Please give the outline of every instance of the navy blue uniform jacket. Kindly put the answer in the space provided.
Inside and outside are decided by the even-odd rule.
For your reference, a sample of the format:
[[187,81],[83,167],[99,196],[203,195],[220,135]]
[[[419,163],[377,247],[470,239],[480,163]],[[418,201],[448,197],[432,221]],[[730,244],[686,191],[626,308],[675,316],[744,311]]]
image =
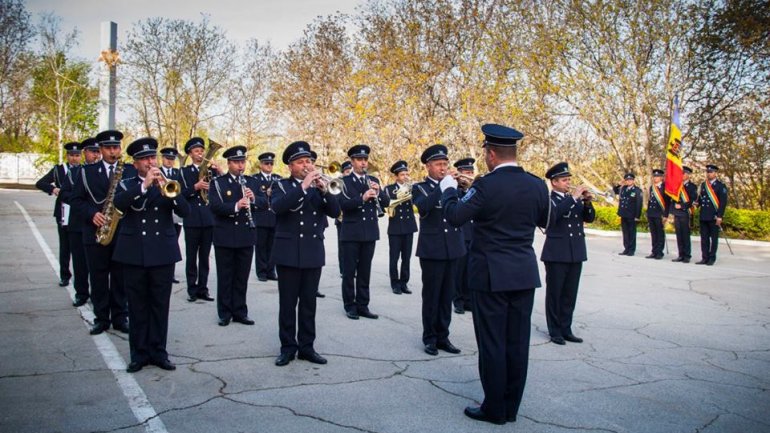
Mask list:
[[464,256],[467,252],[462,231],[458,225],[451,225],[444,216],[441,200],[442,195],[438,184],[427,177],[424,182],[418,183],[413,186],[413,199],[420,216],[420,228],[416,253],[417,257],[434,260],[450,260]]
[[[680,216],[688,216],[693,204],[697,198],[698,193],[697,188],[694,183],[688,181],[682,185],[685,190],[686,190],[689,200],[687,201],[682,200],[681,193],[677,200],[671,200],[670,205],[670,213]],[[675,204],[680,204],[681,208],[676,210]]]
[[[82,223],[83,241],[85,245],[96,245],[96,227],[92,221],[95,214],[102,211],[103,205],[108,193],[110,183],[107,172],[102,161],[94,163],[82,166],[79,176],[75,180],[75,185],[71,200],[71,206],[78,208],[76,212]],[[136,169],[131,165],[125,165],[123,170],[122,179],[127,179],[136,175]]]
[[[205,204],[201,198],[200,191],[196,191],[194,185],[199,181],[199,172],[194,169],[194,165],[189,165],[180,169],[180,173],[179,180],[182,185],[182,194],[190,205],[191,210],[188,216],[184,218],[183,227],[197,228],[200,227],[210,227],[214,225],[214,219],[210,208]],[[213,170],[210,170],[212,177],[212,183],[210,183],[209,196],[209,201],[213,191],[213,180],[216,176]]]
[[[362,197],[369,188],[367,184],[361,183],[353,172],[343,178],[344,188],[338,199],[343,216],[340,232],[340,241],[368,242],[379,240],[379,230],[377,210],[374,200],[369,200],[364,203]],[[382,187],[378,197],[380,205],[383,210],[389,205],[390,200]],[[379,179],[368,175],[369,180],[379,184]]]
[[545,262],[577,263],[587,260],[587,255],[584,228],[584,222],[593,222],[595,218],[595,209],[591,203],[580,200],[576,200],[570,195],[562,196],[552,190],[551,195],[551,201],[553,208],[548,228],[546,230],[546,238],[540,259]]
[[[52,195],[55,188],[61,189],[64,183],[66,176],[65,170],[63,164],[58,164],[51,168],[48,173],[36,182],[36,187],[50,195]],[[58,195],[55,200],[54,210],[53,215],[58,223],[61,223],[62,213],[61,205],[62,201],[61,195]]]
[[309,188],[303,193],[300,182],[294,179],[284,179],[277,181],[272,193],[271,206],[276,214],[276,221],[275,234],[271,260],[277,265],[299,268],[318,268],[325,265],[324,231],[327,216],[335,219],[340,213],[340,209],[337,197],[330,194],[322,195],[317,188]]
[[627,186],[616,186],[613,191],[619,195],[619,201],[617,215],[623,218],[640,219],[643,206],[643,195],[641,189],[636,186],[629,187]]
[[[220,247],[235,248],[253,247],[256,243],[257,231],[249,228],[247,209],[240,209],[236,213],[235,205],[243,196],[242,186],[235,180],[231,174],[227,173],[212,180],[209,193],[209,200],[211,211],[214,215],[215,222],[213,233],[213,244]],[[246,180],[246,186],[256,194],[258,187],[256,180],[250,176],[243,176]],[[253,201],[251,205],[252,217],[256,212],[256,207]]]
[[[413,204],[412,200],[408,200],[396,206],[393,218],[389,218],[387,233],[390,235],[404,235],[417,232],[417,225],[413,210]],[[394,200],[397,198],[398,184],[394,183],[385,187],[385,192],[389,199],[390,200]]]
[[181,256],[173,221],[172,212],[183,218],[189,213],[189,205],[181,195],[173,199],[165,198],[156,187],[152,186],[143,195],[141,191],[142,180],[137,176],[122,181],[118,187],[114,203],[115,207],[124,213],[117,236],[113,258],[116,262],[143,267],[151,267],[172,264],[181,260]]
[[[660,188],[654,185],[650,186],[649,195],[649,199],[646,214],[648,218],[655,218],[668,217],[668,212],[671,201],[670,197],[665,192],[663,183]],[[653,188],[657,189],[663,201],[663,205],[660,204],[654,195]]]
[[256,203],[257,211],[255,215],[255,222],[258,227],[266,227],[270,228],[275,227],[276,221],[276,216],[268,202],[267,191],[270,190],[271,194],[278,188],[276,184],[282,178],[278,175],[272,174],[266,176],[259,172],[252,176],[257,182],[258,186],[258,190],[254,191],[257,198]]
[[728,194],[727,187],[720,180],[715,180],[712,186],[719,202],[719,207],[715,208],[714,204],[708,195],[705,182],[701,184],[700,191],[698,198],[700,209],[700,221],[714,221],[718,217],[723,218],[727,204],[728,198]]
[[546,227],[548,223],[550,204],[547,187],[542,179],[528,173],[518,166],[503,166],[477,180],[460,202],[456,189],[450,188],[443,192],[442,201],[446,218],[451,224],[458,227],[470,220],[474,219],[474,240],[471,245],[468,275],[472,290],[497,292],[525,290],[541,286],[536,255],[533,248],[535,226]]

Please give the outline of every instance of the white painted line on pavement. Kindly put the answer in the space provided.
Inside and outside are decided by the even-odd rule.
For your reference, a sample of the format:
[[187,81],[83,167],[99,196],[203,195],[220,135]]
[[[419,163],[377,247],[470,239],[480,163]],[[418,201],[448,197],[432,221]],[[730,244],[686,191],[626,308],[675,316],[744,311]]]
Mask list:
[[[168,433],[167,429],[148,399],[146,395],[131,373],[125,372],[126,364],[115,346],[105,333],[93,336],[96,346],[108,367],[112,372],[118,384],[128,401],[130,408],[137,420],[145,426],[145,431],[149,433]],[[18,201],[14,201],[28,224],[34,236],[45,255],[55,274],[58,275],[59,265],[55,256],[25,209]],[[93,322],[95,316],[90,306],[87,304],[78,308],[86,328]],[[70,284],[67,288],[70,298],[74,301],[75,293],[73,288]]]

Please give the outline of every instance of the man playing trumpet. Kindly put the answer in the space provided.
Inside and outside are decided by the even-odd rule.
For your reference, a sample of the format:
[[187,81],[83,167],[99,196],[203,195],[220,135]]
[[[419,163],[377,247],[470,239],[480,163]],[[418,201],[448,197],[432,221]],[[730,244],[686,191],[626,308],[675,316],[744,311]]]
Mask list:
[[[413,210],[413,203],[411,197],[411,184],[409,180],[409,169],[406,161],[400,160],[393,164],[390,170],[396,177],[396,181],[392,184],[385,187],[385,191],[391,202],[388,208],[389,270],[392,290],[394,294],[411,294],[407,284],[410,277],[410,262],[414,233],[418,231]],[[401,268],[399,274],[398,263],[399,257],[401,261]]]
[[[456,293],[453,300],[455,313],[459,314],[463,314],[467,311],[472,311],[467,269],[469,255],[467,254],[458,260],[457,273]],[[461,200],[471,187],[473,181],[475,158],[464,158],[455,162],[454,166],[457,170],[455,177],[458,183],[458,198]],[[473,238],[473,218],[461,226],[463,233],[466,250],[470,252],[470,245]]]

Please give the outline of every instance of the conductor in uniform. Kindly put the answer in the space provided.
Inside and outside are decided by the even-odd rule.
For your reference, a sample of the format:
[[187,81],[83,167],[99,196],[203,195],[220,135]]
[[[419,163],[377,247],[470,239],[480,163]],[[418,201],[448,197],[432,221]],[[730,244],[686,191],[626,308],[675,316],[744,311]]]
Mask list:
[[[115,245],[115,235],[109,245],[103,245],[97,242],[97,230],[107,222],[105,215],[102,213],[111,185],[123,178],[132,177],[133,167],[130,169],[120,162],[122,133],[115,130],[107,130],[99,133],[95,138],[99,145],[102,158],[99,162],[83,166],[75,184],[71,206],[79,208],[77,212],[83,222],[82,235],[90,281],[91,297],[95,316],[94,325],[89,332],[94,336],[108,330],[111,323],[114,329],[125,333],[129,333],[127,301],[123,283],[122,265],[112,259]],[[119,231],[120,222],[116,231]]]
[[592,197],[584,187],[578,185],[570,195],[571,179],[568,163],[562,162],[550,168],[546,173],[545,177],[550,180],[552,188],[550,198],[553,209],[541,256],[546,272],[546,319],[551,342],[561,346],[567,341],[575,343],[583,343],[582,339],[574,335],[571,328],[583,263],[587,258],[584,223],[595,221],[596,213],[591,201]]
[[343,178],[344,186],[339,199],[343,217],[340,233],[340,237],[343,259],[342,296],[347,317],[356,321],[361,317],[377,320],[378,316],[369,310],[370,297],[370,280],[372,260],[374,255],[376,241],[380,239],[378,221],[380,211],[389,205],[389,200],[379,183],[378,179],[367,174],[370,146],[360,144],[352,147],[348,150],[353,169],[352,173]]
[[310,145],[303,141],[298,141],[287,146],[281,158],[290,170],[290,178],[276,181],[270,204],[276,215],[276,225],[275,242],[272,249],[272,260],[277,264],[279,299],[279,336],[281,344],[280,354],[275,361],[276,366],[285,366],[294,359],[296,354],[299,359],[318,364],[326,364],[327,360],[315,352],[314,343],[316,334],[315,321],[317,291],[322,269],[325,264],[324,231],[327,216],[335,219],[340,212],[337,196],[330,194],[325,183],[320,180],[320,172],[316,170],[310,159]]
[[164,370],[176,370],[175,365],[169,360],[166,348],[168,331],[169,304],[175,263],[182,259],[174,227],[172,212],[183,218],[189,211],[189,205],[181,195],[165,196],[158,187],[166,182],[157,166],[157,140],[147,136],[134,141],[127,147],[127,153],[132,156],[138,176],[120,181],[115,197],[115,207],[124,213],[117,237],[113,259],[123,264],[124,285],[128,299],[130,324],[129,343],[131,360],[126,371],[130,373],[137,372],[150,363]]
[[[470,247],[473,237],[473,220],[470,220],[461,227],[463,234],[466,250],[466,254],[458,261],[456,291],[453,301],[455,314],[463,314],[467,311],[472,311],[468,277],[468,262]],[[458,177],[458,197],[461,199],[466,194],[472,183],[468,178],[473,178],[475,158],[464,158],[455,162],[454,166],[460,174],[467,177]]]
[[[213,301],[208,288],[209,258],[213,240],[213,233],[214,219],[209,204],[203,198],[201,191],[210,192],[210,183],[203,179],[200,172],[204,157],[204,140],[199,137],[193,137],[186,142],[184,150],[192,159],[192,163],[180,169],[183,190],[182,194],[190,205],[191,210],[188,216],[184,218],[183,223],[185,239],[186,274],[188,301],[193,303],[198,299]],[[217,167],[213,162],[209,164],[208,174],[212,179],[220,173]],[[209,192],[208,199],[212,198]]]
[[635,185],[635,175],[632,173],[626,173],[624,177],[624,185],[613,187],[614,191],[619,197],[619,201],[617,215],[621,217],[621,225],[624,249],[619,255],[633,256],[636,250],[637,224],[641,217],[643,198],[641,189]]
[[457,261],[466,254],[464,240],[460,225],[452,226],[444,216],[441,201],[441,192],[438,182],[448,174],[448,152],[446,146],[437,144],[427,148],[421,155],[421,161],[425,166],[428,175],[423,182],[417,183],[413,186],[412,195],[420,217],[420,228],[416,254],[419,258],[422,272],[422,315],[424,352],[435,357],[439,349],[454,354],[461,353],[459,349],[449,341],[449,329],[452,311],[452,300],[455,295],[457,274]]
[[691,224],[694,207],[694,202],[697,197],[697,186],[689,180],[693,170],[687,166],[683,166],[683,184],[679,196],[676,200],[671,200],[670,215],[674,215],[674,221],[678,250],[678,257],[671,261],[678,262],[689,263],[691,258]]
[[473,303],[473,319],[479,351],[479,370],[485,397],[480,407],[467,407],[464,414],[471,418],[496,424],[515,421],[526,382],[530,336],[531,315],[536,287],[540,286],[537,258],[533,249],[535,226],[546,227],[550,208],[547,188],[542,179],[528,173],[516,163],[516,144],[524,135],[514,129],[500,125],[488,124],[481,127],[484,134],[484,158],[490,172],[474,183],[462,200],[458,198],[455,179],[446,176],[441,182],[443,211],[448,222],[457,227],[474,219],[474,241],[471,245],[469,273]]
[[271,152],[265,152],[258,156],[260,171],[252,176],[257,180],[258,188],[255,192],[257,196],[255,219],[257,230],[257,243],[255,249],[255,265],[256,275],[259,281],[276,280],[275,266],[270,259],[275,232],[276,216],[270,204],[270,198],[276,183],[281,177],[273,173],[275,154]]
[[651,237],[652,251],[646,258],[659,260],[664,257],[665,239],[664,223],[668,217],[668,213],[670,204],[670,197],[665,193],[665,189],[663,181],[664,171],[659,169],[654,169],[652,172],[653,180],[650,189],[648,205],[646,213]]
[[231,320],[245,325],[253,325],[254,321],[248,317],[248,309],[246,300],[248,279],[250,274],[253,254],[257,239],[256,227],[253,216],[256,211],[254,191],[258,189],[257,181],[252,177],[243,175],[247,150],[245,146],[235,146],[226,150],[223,155],[227,160],[228,172],[212,181],[209,198],[215,221],[213,241],[215,252],[217,275],[217,307],[220,326],[227,326]]
[[716,255],[718,244],[719,233],[727,204],[728,198],[728,191],[726,185],[717,178],[718,166],[710,164],[706,166],[706,180],[701,185],[698,197],[698,204],[700,208],[700,231],[702,259],[695,264],[712,266],[716,260]]
[[68,285],[72,275],[70,268],[70,245],[67,227],[69,223],[69,205],[63,203],[60,193],[66,177],[72,168],[80,165],[82,148],[81,143],[75,142],[71,142],[64,145],[66,153],[66,163],[56,165],[52,168],[40,179],[36,183],[36,187],[50,195],[56,196],[54,204],[54,208],[53,215],[56,220],[59,244],[59,263],[60,267],[59,274],[60,278],[59,285],[63,287]]
[[[164,176],[168,179],[177,181],[181,184],[182,182],[180,169],[174,167],[175,163],[178,158],[179,153],[175,147],[168,147],[160,150],[162,167],[160,169]],[[183,219],[175,214],[174,213],[173,218],[177,241],[179,239],[182,229],[182,225]],[[176,284],[180,282],[174,275],[172,282]]]
[[[408,284],[410,277],[410,261],[412,254],[412,249],[414,233],[418,231],[414,213],[412,200],[408,199],[395,206],[388,220],[389,258],[389,271],[392,290],[394,294],[411,294]],[[406,191],[411,195],[411,187],[409,181],[409,169],[406,161],[400,160],[391,166],[390,170],[396,177],[396,181],[392,184],[385,187],[385,191],[390,201],[392,207],[395,200]],[[398,262],[400,258],[401,266],[399,273]]]

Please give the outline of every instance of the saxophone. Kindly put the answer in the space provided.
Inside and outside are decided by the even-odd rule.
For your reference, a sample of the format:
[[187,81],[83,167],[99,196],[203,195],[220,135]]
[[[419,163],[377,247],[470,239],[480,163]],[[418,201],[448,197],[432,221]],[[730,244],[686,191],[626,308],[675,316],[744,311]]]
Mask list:
[[[222,145],[209,138],[209,146],[199,168],[199,181],[211,182],[211,176],[209,168],[211,160],[212,160],[215,154],[222,146]],[[200,193],[201,200],[207,205],[209,204],[208,191],[201,188]]]
[[114,199],[117,187],[121,180],[124,167],[124,164],[119,162],[116,166],[101,212],[105,217],[106,221],[105,224],[99,227],[96,232],[96,239],[99,244],[106,246],[110,244],[117,229],[118,223],[123,214],[121,211],[114,207]]

